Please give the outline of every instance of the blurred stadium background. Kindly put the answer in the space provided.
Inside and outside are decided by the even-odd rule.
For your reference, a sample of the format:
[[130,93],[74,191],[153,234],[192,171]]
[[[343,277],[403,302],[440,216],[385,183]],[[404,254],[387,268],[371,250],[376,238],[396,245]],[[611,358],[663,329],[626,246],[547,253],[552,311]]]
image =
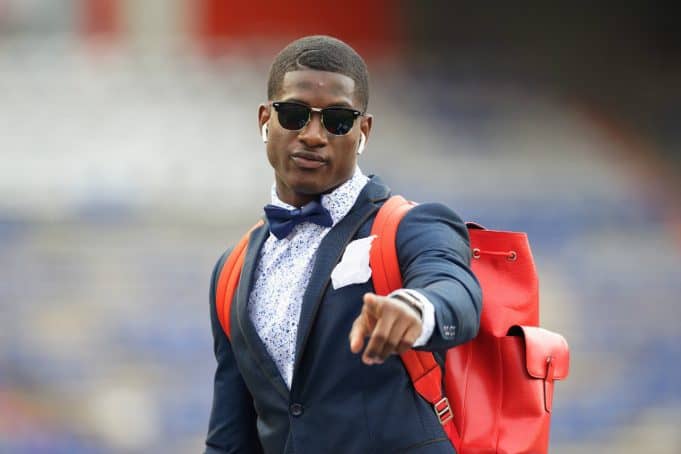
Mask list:
[[366,173],[378,173],[396,189],[416,200],[444,200],[465,218],[493,228],[528,231],[541,277],[542,326],[565,334],[572,348],[572,377],[556,386],[551,453],[681,453],[681,200],[681,35],[671,2],[609,3],[562,6],[543,2],[487,7],[455,1],[347,0],[341,3],[208,0],[0,0],[0,453],[200,453],[210,407],[214,364],[207,303],[209,274],[218,255],[259,216],[272,180],[256,125],[256,107],[265,97],[265,78],[272,55],[293,38],[312,33],[333,34],[351,43],[367,58],[372,76],[370,110],[375,116],[375,129],[360,165]]

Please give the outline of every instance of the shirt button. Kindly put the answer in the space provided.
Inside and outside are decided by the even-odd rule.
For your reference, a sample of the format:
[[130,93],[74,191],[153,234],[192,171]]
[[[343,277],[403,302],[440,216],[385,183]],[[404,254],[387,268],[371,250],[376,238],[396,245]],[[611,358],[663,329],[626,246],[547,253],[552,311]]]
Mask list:
[[298,403],[293,403],[295,404],[291,404],[289,408],[291,415],[297,417],[302,415],[304,410],[304,406]]

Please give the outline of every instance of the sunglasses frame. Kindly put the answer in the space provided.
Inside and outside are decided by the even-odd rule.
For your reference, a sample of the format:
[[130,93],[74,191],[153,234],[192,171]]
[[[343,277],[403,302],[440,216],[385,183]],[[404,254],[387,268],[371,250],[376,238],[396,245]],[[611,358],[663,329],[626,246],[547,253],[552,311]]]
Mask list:
[[[364,113],[358,110],[347,107],[343,107],[339,106],[335,107],[328,107],[324,108],[312,107],[302,103],[291,101],[276,101],[271,103],[275,110],[279,113],[279,107],[286,104],[295,105],[307,109],[308,114],[307,116],[307,120],[301,128],[297,129],[289,129],[284,126],[278,118],[279,124],[285,129],[291,131],[299,131],[305,128],[310,123],[313,112],[319,113],[321,122],[327,132],[335,136],[343,136],[348,134],[354,125],[358,117],[364,116]],[[324,112],[328,110],[342,110],[351,112],[353,114],[352,125],[346,134],[337,134],[329,130],[324,121]]]

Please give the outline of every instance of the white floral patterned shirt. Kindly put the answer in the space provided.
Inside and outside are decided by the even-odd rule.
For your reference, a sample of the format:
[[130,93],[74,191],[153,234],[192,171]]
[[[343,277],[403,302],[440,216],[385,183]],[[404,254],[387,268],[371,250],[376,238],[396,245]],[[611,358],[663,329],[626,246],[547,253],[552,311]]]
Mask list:
[[[306,222],[296,225],[287,237],[278,240],[271,232],[260,252],[260,258],[255,271],[254,282],[248,301],[248,312],[258,334],[289,388],[292,382],[298,324],[304,294],[309,282],[317,250],[322,240],[332,227],[325,227],[312,223]],[[359,194],[369,180],[357,167],[353,177],[330,193],[321,196],[321,203],[330,213],[334,226],[345,217],[354,204]],[[434,327],[433,305],[417,292],[411,292],[412,296],[420,297],[425,303],[422,333],[414,346],[423,345],[429,339]],[[271,194],[272,204],[283,208],[292,209],[296,208],[280,200],[273,184]]]

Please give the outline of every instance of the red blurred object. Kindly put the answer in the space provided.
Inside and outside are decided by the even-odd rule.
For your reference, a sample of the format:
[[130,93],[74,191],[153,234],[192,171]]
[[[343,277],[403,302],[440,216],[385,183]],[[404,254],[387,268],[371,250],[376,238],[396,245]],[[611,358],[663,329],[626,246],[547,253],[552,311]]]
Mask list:
[[[445,363],[445,393],[442,392],[441,371],[431,352],[411,351],[401,356],[418,392],[435,407],[446,432],[459,454],[512,454],[548,452],[551,412],[554,380],[568,377],[569,353],[567,342],[560,335],[538,327],[538,278],[527,238],[525,233],[490,231],[469,223],[469,230],[473,255],[472,268],[482,287],[483,297],[480,332],[474,340],[447,351]],[[413,204],[400,197],[392,197],[379,211],[371,233],[379,235],[372,245],[371,264],[375,289],[380,294],[388,294],[402,285],[395,247],[395,237],[399,221]]]
[[323,2],[316,0],[298,0],[293,4],[279,1],[263,0],[256,3],[233,0],[187,0],[186,4],[194,20],[194,29],[205,50],[210,53],[217,53],[233,44],[248,41],[293,39],[307,35],[322,34],[334,36],[345,41],[356,49],[361,55],[390,54],[399,49],[400,15],[399,3],[394,0],[376,0],[369,2],[362,0],[346,0],[340,4]]
[[231,330],[229,313],[234,294],[238,285],[246,254],[249,239],[252,231],[264,223],[260,219],[246,234],[245,233],[231,252],[220,273],[216,289],[216,309],[220,323],[227,337],[231,340]]
[[84,35],[88,37],[109,38],[114,38],[118,36],[121,30],[121,4],[120,0],[80,0],[81,10],[81,30]]

